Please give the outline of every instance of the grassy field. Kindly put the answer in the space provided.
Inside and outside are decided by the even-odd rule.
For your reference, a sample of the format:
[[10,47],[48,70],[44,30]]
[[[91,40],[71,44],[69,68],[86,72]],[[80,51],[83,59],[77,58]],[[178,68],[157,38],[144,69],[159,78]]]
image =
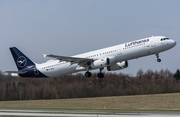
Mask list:
[[113,111],[134,112],[180,112],[180,93],[171,93],[169,94],[164,94],[144,95],[124,96],[105,97],[89,98],[85,98],[67,99],[63,99],[43,100],[35,100],[15,101],[0,101],[0,108],[3,109],[35,109],[62,110],[83,110],[88,111],[86,110],[99,111]]

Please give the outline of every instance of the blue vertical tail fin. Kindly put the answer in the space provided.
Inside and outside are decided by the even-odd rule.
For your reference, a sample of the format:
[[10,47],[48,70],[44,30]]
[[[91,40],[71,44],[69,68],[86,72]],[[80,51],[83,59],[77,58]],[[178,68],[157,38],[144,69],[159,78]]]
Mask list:
[[17,67],[19,71],[27,67],[27,66],[31,66],[36,64],[33,62],[27,57],[19,50],[15,47],[11,47],[10,50],[11,52]]

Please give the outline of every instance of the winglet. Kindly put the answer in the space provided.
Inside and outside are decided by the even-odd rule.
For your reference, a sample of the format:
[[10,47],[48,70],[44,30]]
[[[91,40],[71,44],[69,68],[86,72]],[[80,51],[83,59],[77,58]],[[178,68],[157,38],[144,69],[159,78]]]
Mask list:
[[45,54],[43,54],[44,58],[46,58],[48,56]]

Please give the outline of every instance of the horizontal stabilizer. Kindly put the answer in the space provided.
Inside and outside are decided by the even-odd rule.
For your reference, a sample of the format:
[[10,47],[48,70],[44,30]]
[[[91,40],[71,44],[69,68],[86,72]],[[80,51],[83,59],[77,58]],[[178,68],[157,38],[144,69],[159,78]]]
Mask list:
[[13,73],[20,74],[24,74],[28,72],[26,71],[6,71],[3,73]]
[[48,56],[45,54],[43,54],[44,58],[46,58]]

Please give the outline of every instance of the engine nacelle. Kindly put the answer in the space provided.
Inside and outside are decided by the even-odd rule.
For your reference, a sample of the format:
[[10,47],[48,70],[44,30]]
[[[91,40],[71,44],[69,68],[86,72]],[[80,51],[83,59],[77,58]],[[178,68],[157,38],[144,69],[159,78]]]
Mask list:
[[109,66],[116,63],[117,61],[116,62],[116,57],[111,56],[113,57],[103,58],[99,59],[94,61],[94,62],[91,63],[91,68],[93,69],[105,67]]
[[119,62],[113,65],[107,67],[108,72],[109,71],[112,71],[124,69],[128,67],[128,62],[126,61],[122,61],[124,62]]
[[117,63],[117,61],[116,57],[112,56],[110,57],[108,57],[107,60],[108,66],[110,66],[116,63]]
[[95,61],[91,63],[91,68],[93,69],[105,67],[108,65],[107,58],[100,58],[102,59],[95,60]]

